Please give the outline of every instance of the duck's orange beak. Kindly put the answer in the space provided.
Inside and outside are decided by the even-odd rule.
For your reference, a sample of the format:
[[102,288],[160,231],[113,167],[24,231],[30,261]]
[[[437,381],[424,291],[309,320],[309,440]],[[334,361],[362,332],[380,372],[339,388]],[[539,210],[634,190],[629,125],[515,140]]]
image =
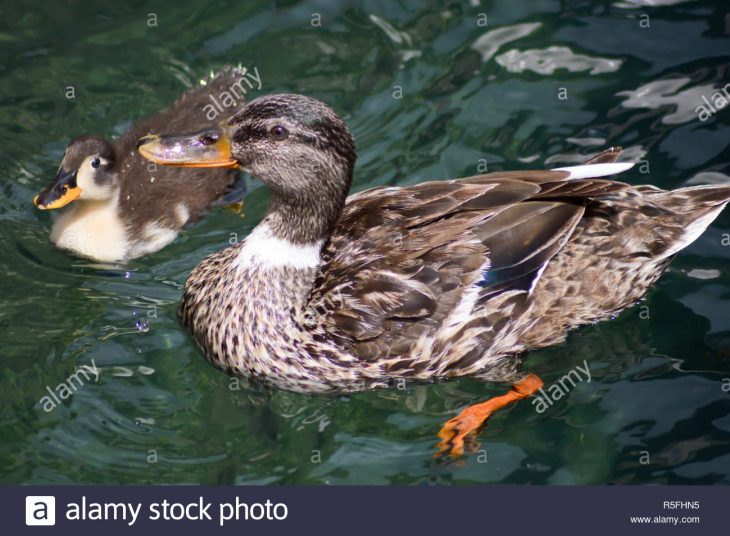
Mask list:
[[214,128],[193,134],[180,136],[154,135],[149,135],[137,140],[137,150],[146,158],[158,164],[188,167],[238,167],[238,162],[231,156],[231,143],[230,136],[227,130],[223,128]]
[[50,210],[64,207],[81,196],[81,190],[77,184],[77,170],[66,171],[61,168],[58,172],[52,183],[38,194],[34,199],[35,206],[42,210]]

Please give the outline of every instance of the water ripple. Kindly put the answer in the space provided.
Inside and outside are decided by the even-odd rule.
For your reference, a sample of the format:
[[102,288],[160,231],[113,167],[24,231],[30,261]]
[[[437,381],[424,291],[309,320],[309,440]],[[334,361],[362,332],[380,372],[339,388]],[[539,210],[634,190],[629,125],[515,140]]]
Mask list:
[[587,71],[591,74],[599,74],[617,71],[622,64],[623,60],[594,57],[574,53],[569,47],[559,46],[552,46],[546,49],[535,49],[520,51],[513,49],[506,52],[496,58],[497,63],[506,68],[509,72],[518,73],[530,71],[543,75],[552,75],[557,70],[563,69],[573,72]]

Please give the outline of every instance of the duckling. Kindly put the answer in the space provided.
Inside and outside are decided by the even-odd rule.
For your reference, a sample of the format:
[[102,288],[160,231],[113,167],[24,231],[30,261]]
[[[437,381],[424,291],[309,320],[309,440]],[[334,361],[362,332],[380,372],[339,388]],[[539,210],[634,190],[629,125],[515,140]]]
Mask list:
[[189,90],[170,107],[133,125],[130,131],[114,142],[97,136],[84,136],[73,139],[68,145],[60,167],[51,184],[37,195],[33,203],[42,210],[58,209],[72,203],[53,224],[50,237],[56,246],[81,256],[104,262],[122,262],[155,252],[172,242],[183,227],[199,220],[210,207],[224,196],[240,197],[239,172],[230,168],[208,169],[178,169],[157,166],[141,158],[136,149],[136,140],[150,132],[165,128],[192,130],[214,125],[207,117],[205,106],[210,104],[209,98],[235,86],[244,74],[239,68],[226,67],[204,85]]
[[634,186],[604,178],[628,170],[633,164],[615,162],[621,149],[612,149],[581,165],[541,171],[502,172],[404,187],[380,186],[348,197],[356,158],[355,143],[345,123],[324,103],[301,95],[275,95],[256,98],[230,119],[202,153],[183,149],[203,140],[198,137],[157,137],[140,146],[143,156],[161,164],[182,165],[238,164],[271,188],[271,201],[264,219],[242,242],[205,258],[192,272],[185,285],[179,315],[208,360],[221,370],[278,388],[304,392],[353,391],[384,387],[401,380],[428,381],[467,376],[514,383],[509,393],[466,408],[441,428],[438,458],[462,456],[488,418],[501,407],[537,393],[543,383],[537,375],[519,371],[523,352],[562,342],[570,329],[614,317],[642,297],[678,252],[695,240],[730,201],[730,185],[697,186],[668,191],[651,186]]

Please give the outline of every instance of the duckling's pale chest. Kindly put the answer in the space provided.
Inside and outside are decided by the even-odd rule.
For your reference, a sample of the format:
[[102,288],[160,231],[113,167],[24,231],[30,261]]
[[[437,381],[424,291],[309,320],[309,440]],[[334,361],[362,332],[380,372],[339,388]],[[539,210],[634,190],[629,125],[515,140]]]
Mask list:
[[84,256],[93,258],[105,262],[115,262],[125,258],[129,248],[129,243],[126,226],[119,214],[118,201],[115,196],[112,201],[97,201],[77,202],[60,216],[53,225],[50,238],[59,248],[70,250]]

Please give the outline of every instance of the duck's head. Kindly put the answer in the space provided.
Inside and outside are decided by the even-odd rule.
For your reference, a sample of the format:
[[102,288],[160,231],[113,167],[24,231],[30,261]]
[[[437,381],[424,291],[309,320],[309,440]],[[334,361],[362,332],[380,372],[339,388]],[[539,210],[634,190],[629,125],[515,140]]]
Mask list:
[[69,143],[60,167],[52,183],[38,194],[34,200],[34,204],[39,208],[44,210],[60,208],[76,200],[105,200],[111,198],[115,185],[116,175],[113,170],[114,160],[114,153],[112,145],[109,141],[102,138],[91,136],[77,137]]
[[260,97],[249,103],[220,127],[182,136],[171,135],[149,136],[138,141],[140,154],[153,161],[162,164],[193,167],[239,166],[264,182],[280,195],[308,198],[310,193],[320,198],[330,192],[344,192],[345,196],[349,188],[356,156],[354,141],[345,123],[325,104],[315,99],[295,94],[280,94]]

